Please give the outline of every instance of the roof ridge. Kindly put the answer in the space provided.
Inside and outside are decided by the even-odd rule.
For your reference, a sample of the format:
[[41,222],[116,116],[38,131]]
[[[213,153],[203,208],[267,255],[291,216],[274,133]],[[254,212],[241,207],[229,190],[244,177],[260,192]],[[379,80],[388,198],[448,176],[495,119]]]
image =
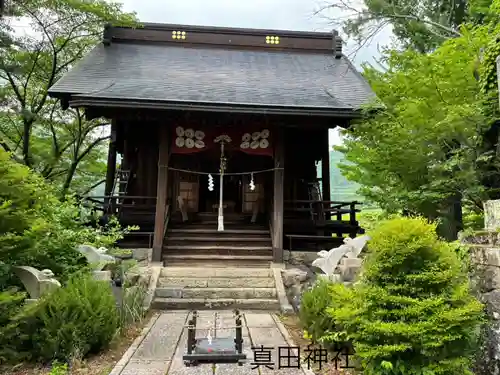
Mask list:
[[288,50],[293,49],[314,52],[329,51],[339,58],[342,54],[342,40],[338,31],[324,32],[297,31],[285,30],[259,29],[221,27],[152,23],[144,23],[138,27],[105,25],[103,33],[103,45],[109,46],[113,41],[122,42],[132,41],[141,42],[157,42],[173,44],[183,44],[188,45],[199,44],[225,46],[238,46],[262,49],[269,49]]
[[139,27],[121,26],[114,26],[118,28],[131,29],[140,28],[149,30],[168,31],[175,29],[181,28],[186,30],[195,31],[211,32],[233,34],[241,34],[264,35],[270,33],[279,33],[284,36],[308,37],[311,38],[323,38],[327,39],[331,38],[333,32],[338,35],[338,31],[334,29],[328,32],[320,31],[290,30],[292,29],[276,29],[254,28],[233,27],[184,24],[155,23],[151,22],[142,22]]

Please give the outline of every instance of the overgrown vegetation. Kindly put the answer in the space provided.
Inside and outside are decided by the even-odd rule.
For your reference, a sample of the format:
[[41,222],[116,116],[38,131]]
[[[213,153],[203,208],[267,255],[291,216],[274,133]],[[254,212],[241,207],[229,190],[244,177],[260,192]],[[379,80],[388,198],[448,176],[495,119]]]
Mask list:
[[57,186],[59,193],[64,196],[68,191],[84,192],[101,180],[105,169],[104,147],[109,137],[108,121],[101,119],[90,121],[86,120],[81,110],[63,110],[57,100],[49,98],[47,90],[101,39],[104,22],[120,25],[135,25],[136,21],[134,14],[121,13],[121,4],[100,0],[18,0],[10,3],[10,10],[17,16],[22,17],[23,23],[29,23],[29,31],[14,28],[21,20],[16,17],[3,17],[0,21],[0,29],[3,33],[0,55],[0,77],[2,81],[0,92],[2,103],[0,110],[0,147],[9,152],[15,160],[29,167]]
[[[69,196],[63,202],[57,197],[55,188],[27,167],[16,162],[4,151],[0,149],[0,289],[4,291],[0,293],[0,362],[41,361],[45,363],[54,359],[65,361],[104,349],[118,331],[143,318],[142,302],[145,294],[144,288],[138,288],[127,294],[118,309],[109,282],[93,281],[86,261],[75,249],[80,244],[110,247],[125,233],[114,221],[107,226],[94,228],[86,225],[88,218]],[[48,268],[53,271],[64,287],[44,297],[35,304],[24,306],[26,294],[15,290],[22,290],[21,282],[12,271],[14,265],[28,265],[40,270]]]
[[355,349],[357,357],[366,375],[450,374],[471,374],[471,362],[478,347],[479,332],[483,317],[483,306],[470,293],[467,272],[456,252],[455,245],[438,239],[435,226],[420,218],[396,218],[382,223],[372,234],[372,239],[369,244],[370,250],[364,263],[359,281],[350,288],[340,285],[329,285],[323,282],[312,289],[302,297],[301,316],[304,327],[312,336],[314,340],[329,344],[351,342]]
[[19,265],[35,267],[40,270],[49,269],[53,271],[57,278],[63,282],[74,272],[86,266],[86,260],[75,250],[79,244],[93,244],[98,247],[103,246],[108,247],[123,235],[123,231],[114,220],[107,227],[93,228],[85,225],[88,219],[70,197],[63,202],[58,198],[54,187],[28,168],[12,160],[8,153],[0,149],[0,290],[4,290],[13,285],[20,285],[19,279],[12,274],[12,266]]
[[[84,193],[102,178],[104,167],[104,147],[108,137],[106,130],[107,122],[101,119],[86,121],[81,111],[63,111],[59,103],[48,96],[47,90],[100,40],[104,22],[132,25],[136,23],[134,15],[122,13],[120,5],[105,1],[55,0],[20,1],[10,4],[14,17],[1,17],[0,22],[2,45],[0,52],[1,104],[0,123],[0,363],[16,363],[24,361],[54,362],[52,374],[67,373],[67,363],[74,358],[80,358],[103,349],[126,326],[143,317],[142,307],[138,302],[145,292],[141,289],[127,296],[118,307],[109,282],[93,281],[87,262],[76,249],[80,243],[109,248],[126,232],[113,219],[104,227],[86,225],[96,221],[73,199],[72,192]],[[21,281],[13,273],[13,266],[32,266],[38,270],[51,269],[63,287],[28,305]],[[20,21],[19,16],[30,23],[30,33],[11,26]]]
[[345,144],[337,149],[346,155],[346,162],[342,169],[347,178],[359,184],[361,194],[388,212],[420,215],[437,222],[440,235],[449,240],[455,240],[459,231],[467,227],[472,221],[463,219],[482,214],[484,200],[499,198],[500,181],[498,177],[500,162],[498,143],[500,133],[496,60],[500,46],[500,1],[460,1],[430,0],[418,5],[404,1],[364,0],[364,9],[356,10],[343,0],[330,0],[330,7],[341,8],[348,13],[347,20],[343,25],[347,34],[364,41],[384,26],[391,25],[397,41],[384,50],[378,66],[364,65],[364,74],[379,99],[370,106],[369,115],[346,132],[347,138]]

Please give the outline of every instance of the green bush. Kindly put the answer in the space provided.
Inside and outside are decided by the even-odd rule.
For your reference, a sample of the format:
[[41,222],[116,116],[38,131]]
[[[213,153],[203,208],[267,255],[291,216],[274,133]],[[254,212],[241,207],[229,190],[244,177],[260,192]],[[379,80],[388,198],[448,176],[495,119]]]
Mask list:
[[392,214],[385,211],[381,209],[362,209],[360,213],[357,214],[357,219],[361,227],[368,233],[372,231],[377,227],[380,222],[390,219],[396,218],[401,215],[396,214]]
[[435,226],[417,218],[399,218],[382,223],[373,234],[370,243],[370,253],[366,258],[360,282],[354,288],[350,301],[341,307],[328,310],[335,322],[343,327],[352,340],[366,375],[381,375],[436,374],[445,375],[470,374],[471,359],[476,348],[479,330],[483,316],[483,306],[470,294],[467,276],[456,255],[454,245],[441,241],[437,238]]
[[68,281],[67,285],[46,296],[42,297],[38,303],[26,306],[19,314],[12,318],[5,328],[0,328],[0,350],[10,361],[17,360],[47,361],[54,360],[68,361],[69,359],[83,357],[90,353],[97,353],[108,345],[117,332],[119,320],[119,313],[109,283],[93,280],[89,274],[77,274]]
[[88,219],[79,206],[70,198],[62,203],[57,196],[57,191],[41,177],[26,167],[13,161],[8,153],[0,149],[0,290],[4,290],[13,285],[21,286],[20,282],[12,271],[12,265],[27,265],[40,269],[51,269],[59,280],[64,281],[74,272],[86,266],[86,261],[76,250],[76,246],[80,244],[92,244],[98,247],[111,245],[124,234],[120,229],[115,221],[105,228],[92,228],[85,225]]
[[344,340],[341,329],[334,321],[332,315],[328,313],[328,309],[343,305],[344,302],[349,300],[351,291],[342,284],[330,282],[324,279],[319,279],[311,289],[302,294],[299,316],[301,324],[311,338],[313,342],[318,343],[331,350],[338,350],[344,346]]

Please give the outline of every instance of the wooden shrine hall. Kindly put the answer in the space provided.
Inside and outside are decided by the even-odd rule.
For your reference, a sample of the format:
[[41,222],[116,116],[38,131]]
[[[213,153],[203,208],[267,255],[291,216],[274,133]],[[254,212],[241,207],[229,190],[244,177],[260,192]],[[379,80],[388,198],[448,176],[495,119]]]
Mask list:
[[[335,245],[345,236],[354,236],[362,231],[356,219],[357,202],[335,202],[330,200],[330,176],[328,130],[338,126],[347,128],[352,120],[361,116],[361,107],[373,99],[374,95],[368,84],[342,52],[342,42],[337,32],[323,33],[156,24],[144,24],[137,28],[105,26],[101,43],[50,88],[50,96],[60,99],[63,107],[84,108],[87,119],[106,118],[112,122],[105,193],[98,201],[105,215],[116,215],[123,225],[138,225],[140,230],[130,235],[128,246],[153,247],[153,260],[177,265],[192,261],[224,260],[226,264],[242,262],[283,262],[283,249],[316,251]],[[317,164],[321,161],[322,179],[317,178]]]

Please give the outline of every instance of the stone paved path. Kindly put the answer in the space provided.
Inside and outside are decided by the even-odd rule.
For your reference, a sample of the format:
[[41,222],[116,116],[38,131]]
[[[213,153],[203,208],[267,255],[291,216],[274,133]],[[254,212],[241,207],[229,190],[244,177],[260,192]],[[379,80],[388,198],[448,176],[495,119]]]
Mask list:
[[[185,367],[182,358],[186,350],[187,330],[183,328],[187,323],[188,311],[163,312],[155,315],[143,330],[143,334],[136,340],[115,367],[109,375],[212,375],[214,371],[211,364],[201,364],[195,367]],[[313,374],[306,369],[290,368],[278,369],[278,347],[289,348],[295,345],[290,340],[285,328],[274,314],[259,312],[243,312],[244,316],[243,323],[243,349],[247,356],[247,362],[242,366],[231,364],[219,364],[215,366],[215,375],[269,375],[273,374],[284,375],[296,375]],[[253,347],[261,347],[272,348],[272,361],[275,365],[273,370],[263,366],[253,369],[254,355]],[[221,329],[217,330],[217,337],[234,337],[234,329],[224,329],[224,327],[234,327],[234,319],[232,311],[219,311],[219,320]],[[197,337],[205,337],[207,330],[202,328],[213,326],[214,316],[214,311],[199,311]],[[282,358],[281,362],[286,364],[287,358]]]

